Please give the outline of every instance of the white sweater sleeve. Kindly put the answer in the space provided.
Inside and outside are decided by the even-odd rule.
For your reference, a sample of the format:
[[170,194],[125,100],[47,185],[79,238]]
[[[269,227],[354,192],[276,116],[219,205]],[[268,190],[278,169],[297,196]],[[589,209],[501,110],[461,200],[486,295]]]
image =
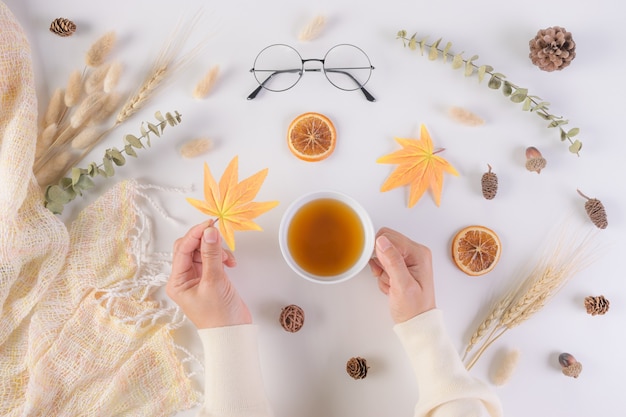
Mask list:
[[257,326],[249,324],[208,329],[199,329],[198,333],[203,344],[205,371],[205,401],[197,417],[270,417],[272,414],[264,388],[258,354]]
[[482,382],[470,376],[462,363],[445,330],[442,312],[436,309],[421,314],[405,322],[395,325],[394,330],[400,339],[409,357],[416,376],[419,396],[415,411],[415,417],[471,417],[502,417],[501,404],[496,395]]

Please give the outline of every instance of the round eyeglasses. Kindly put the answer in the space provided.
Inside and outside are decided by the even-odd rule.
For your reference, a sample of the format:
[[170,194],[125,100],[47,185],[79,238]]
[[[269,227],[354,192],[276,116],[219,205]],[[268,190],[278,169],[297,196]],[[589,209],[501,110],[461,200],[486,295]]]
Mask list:
[[[369,80],[374,68],[365,52],[356,46],[349,44],[340,44],[331,48],[322,59],[303,59],[296,49],[288,45],[282,44],[274,44],[265,48],[258,54],[250,71],[253,73],[259,85],[247,98],[249,100],[254,99],[262,89],[278,92],[290,89],[301,79],[304,72],[322,72],[333,86],[346,91],[361,90],[368,101],[374,102],[375,98],[363,87]],[[305,68],[306,62],[318,62],[322,64],[322,68]]]

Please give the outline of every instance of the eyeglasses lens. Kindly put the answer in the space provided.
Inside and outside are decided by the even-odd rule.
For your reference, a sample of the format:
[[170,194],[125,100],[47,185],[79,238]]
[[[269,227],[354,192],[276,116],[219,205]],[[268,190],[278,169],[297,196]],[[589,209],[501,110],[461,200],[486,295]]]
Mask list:
[[324,59],[324,68],[325,74],[329,81],[336,87],[343,90],[355,90],[364,86],[368,81],[370,77],[372,69],[371,63],[367,55],[360,49],[352,45],[343,44],[336,46],[329,50]]
[[294,86],[298,81],[302,75],[302,61],[301,57],[297,51],[291,47],[286,45],[272,45],[262,50],[257,57],[254,63],[254,75],[261,86],[268,90],[277,92],[284,91]]

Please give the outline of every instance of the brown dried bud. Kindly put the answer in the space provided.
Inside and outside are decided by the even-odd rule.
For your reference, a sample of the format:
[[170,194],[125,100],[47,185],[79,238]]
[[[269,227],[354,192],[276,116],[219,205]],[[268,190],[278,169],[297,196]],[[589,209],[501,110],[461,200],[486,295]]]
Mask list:
[[64,18],[58,18],[53,20],[50,26],[49,30],[53,33],[57,34],[58,36],[65,37],[71,36],[76,30],[76,26],[75,23],[68,19]]
[[532,172],[536,172],[539,174],[543,168],[547,165],[547,161],[543,157],[540,151],[536,148],[531,146],[526,149],[526,159],[527,157],[526,165],[526,169]]
[[492,172],[492,167],[488,164],[489,171],[486,173],[484,173],[481,179],[482,193],[485,199],[491,200],[496,196],[498,188],[498,179],[495,173]]
[[282,309],[279,320],[281,325],[285,330],[289,332],[294,333],[298,331],[303,327],[305,315],[303,310],[299,306],[291,304],[287,306]]
[[365,359],[360,357],[354,357],[349,359],[346,365],[346,370],[349,375],[356,380],[363,379],[367,376],[367,372],[369,368]]
[[570,377],[577,378],[582,370],[582,364],[575,359],[574,356],[568,353],[561,353],[558,358],[562,369],[563,374]]
[[601,229],[606,229],[608,225],[607,215],[604,207],[600,200],[594,198],[590,198],[585,195],[579,190],[576,190],[580,195],[588,201],[585,204],[585,209],[589,218],[595,226]]
[[598,296],[589,296],[584,299],[584,304],[586,308],[587,313],[593,316],[598,315],[604,315],[608,310],[610,305],[609,300],[602,295]]

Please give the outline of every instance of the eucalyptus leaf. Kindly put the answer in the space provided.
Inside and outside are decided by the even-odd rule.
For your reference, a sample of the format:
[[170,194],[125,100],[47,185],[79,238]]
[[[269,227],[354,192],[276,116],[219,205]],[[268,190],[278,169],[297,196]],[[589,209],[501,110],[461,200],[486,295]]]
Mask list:
[[438,40],[433,43],[430,47],[430,49],[428,59],[432,60],[436,60],[438,58],[439,54],[438,46],[441,40],[441,38],[438,39]]
[[397,32],[397,38],[405,38],[407,34],[406,30],[401,30]]
[[474,70],[474,65],[470,62],[472,61],[467,61],[465,65],[464,75],[467,77],[472,75]]
[[576,140],[569,146],[569,151],[572,153],[576,153],[577,155],[580,151],[582,147],[582,143],[578,140]]
[[417,41],[415,37],[413,37],[409,40],[408,45],[408,46],[411,50],[415,50],[417,47]]
[[136,152],[130,144],[125,146],[124,151],[127,155],[133,157],[137,157],[137,153]]
[[63,213],[64,205],[62,204],[50,201],[47,201],[45,205],[47,209],[51,211],[54,214],[59,214],[59,215]]
[[564,141],[568,139],[566,132],[562,129],[560,129],[560,135],[561,141]]
[[140,139],[135,136],[131,134],[126,134],[128,135],[125,135],[124,139],[126,143],[131,145],[131,146],[139,149],[144,147]]
[[487,73],[493,70],[494,69],[490,66],[486,65],[481,65],[478,69],[478,78],[479,82],[482,82],[484,78]]
[[580,130],[580,129],[575,127],[575,128],[570,129],[567,133],[567,136],[570,138],[575,136],[579,134]]
[[177,125],[177,122],[173,115],[169,112],[167,112],[165,116],[168,124],[173,127]]
[[76,167],[73,167],[71,170],[71,174],[72,186],[74,186],[79,180],[81,175],[81,171],[80,168]]
[[91,178],[89,176],[85,175],[81,175],[79,180],[75,186],[76,189],[76,187],[82,190],[87,190],[92,188],[96,185],[95,184]]
[[502,85],[502,91],[504,95],[505,96],[507,97],[511,95],[513,91],[512,87],[508,81],[504,81]]
[[92,177],[93,177],[97,175],[98,167],[97,163],[93,162],[91,162],[88,167],[87,174]]
[[46,199],[51,202],[57,203],[63,205],[71,201],[72,197],[71,193],[62,188],[58,185],[51,185],[46,190]]
[[510,98],[512,102],[517,103],[521,103],[525,100],[527,96],[528,90],[524,88],[518,88],[511,96]]
[[462,53],[458,54],[456,54],[453,59],[451,65],[453,69],[458,69],[462,67],[464,62],[462,57]]
[[174,113],[175,121],[176,119],[177,123],[181,123],[182,121],[182,114],[181,114],[177,111],[175,111]]
[[422,55],[424,54],[424,50],[426,45],[427,37],[423,37],[419,42],[421,56]]
[[160,138],[161,134],[157,126],[151,123],[147,123],[148,128],[150,132],[154,133],[158,138],[159,136]]
[[113,148],[106,151],[106,155],[118,166],[123,166],[125,163],[125,159],[121,152],[117,149]]
[[492,89],[498,89],[501,87],[502,83],[501,79],[494,75],[493,74],[488,83],[488,87]]
[[532,104],[532,100],[528,95],[524,101],[522,108],[523,111],[529,111],[531,108]]
[[112,159],[107,155],[106,154],[103,158],[103,167],[104,173],[106,178],[113,176],[115,172],[113,165]]
[[166,121],[162,114],[161,111],[157,111],[154,113],[154,117],[160,122]]
[[443,61],[445,64],[449,55],[449,52],[452,46],[452,44],[451,42],[447,42],[446,46],[444,48],[442,53],[443,55]]

